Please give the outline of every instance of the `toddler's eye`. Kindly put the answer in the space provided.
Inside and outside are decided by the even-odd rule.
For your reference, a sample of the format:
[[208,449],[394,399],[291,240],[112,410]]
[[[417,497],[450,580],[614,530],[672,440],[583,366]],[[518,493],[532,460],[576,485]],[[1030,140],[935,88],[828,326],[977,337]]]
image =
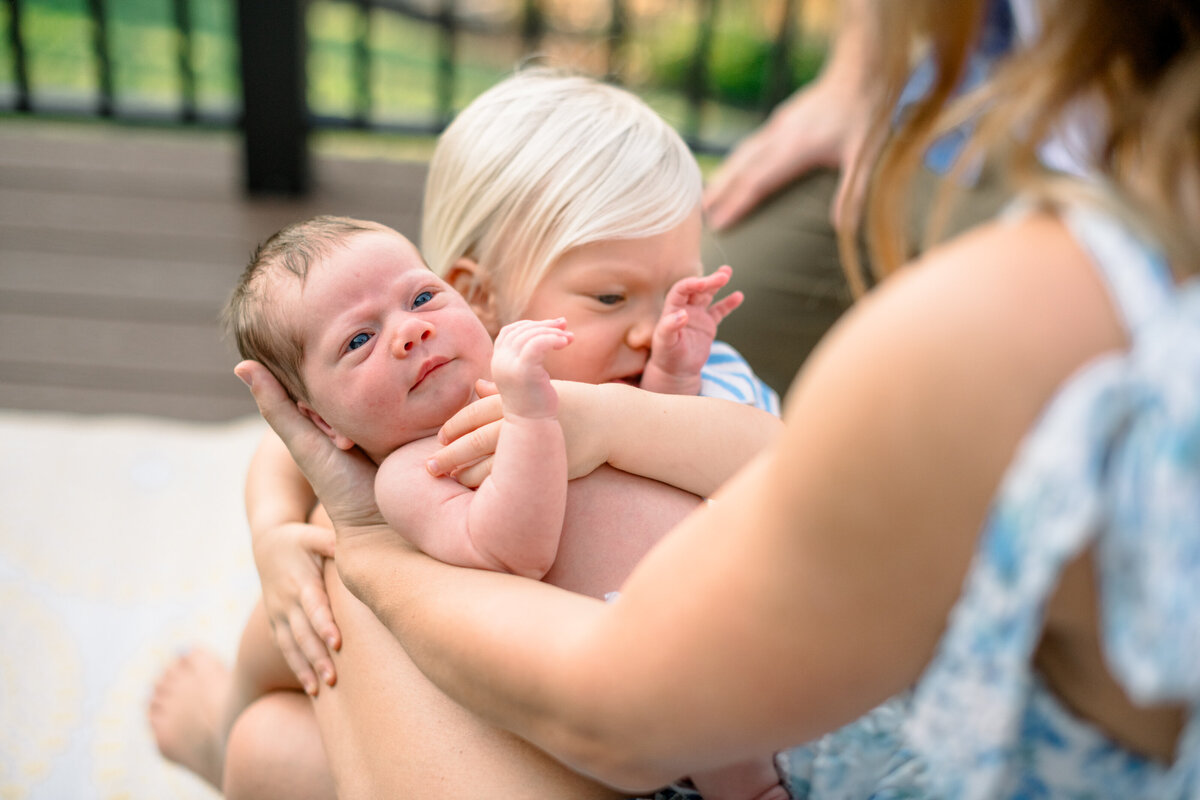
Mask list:
[[608,305],[615,305],[621,302],[624,298],[624,296],[619,294],[602,294],[595,297],[601,304]]
[[434,295],[432,291],[426,290],[417,295],[413,302],[413,308],[418,307],[427,303],[433,299]]
[[363,332],[355,335],[348,343],[348,350],[355,350],[364,345],[369,341],[371,334]]

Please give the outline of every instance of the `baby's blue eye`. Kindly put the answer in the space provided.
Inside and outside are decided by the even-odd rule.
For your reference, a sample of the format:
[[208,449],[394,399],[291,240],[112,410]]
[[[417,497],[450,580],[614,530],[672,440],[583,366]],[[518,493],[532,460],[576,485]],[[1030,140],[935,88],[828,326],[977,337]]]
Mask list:
[[624,298],[623,295],[617,294],[603,294],[595,296],[599,302],[605,305],[614,305],[621,302]]
[[348,350],[354,350],[366,344],[369,341],[371,334],[363,332],[355,335],[348,344]]
[[413,304],[414,307],[418,307],[425,304],[433,299],[433,292],[427,290],[422,292],[414,299]]

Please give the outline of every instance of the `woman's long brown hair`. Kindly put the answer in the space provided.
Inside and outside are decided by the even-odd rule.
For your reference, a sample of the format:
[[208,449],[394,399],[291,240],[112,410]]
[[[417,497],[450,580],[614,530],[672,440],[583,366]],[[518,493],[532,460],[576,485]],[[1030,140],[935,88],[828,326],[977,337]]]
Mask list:
[[[988,0],[878,0],[872,33],[877,42],[882,79],[877,92],[871,137],[853,171],[871,176],[862,208],[843,207],[842,253],[852,287],[859,294],[864,288],[853,237],[861,223],[876,279],[885,277],[907,260],[909,246],[904,223],[908,188],[927,146],[944,130],[971,117],[977,122],[973,134],[941,192],[932,217],[934,227],[953,197],[954,176],[986,154],[997,162],[1016,186],[1051,201],[1080,190],[1078,183],[1048,180],[1038,161],[1038,149],[1073,103],[1088,103],[1103,134],[1093,166],[1112,189],[1103,197],[1162,243],[1178,275],[1200,274],[1200,4],[1193,0],[1049,0],[1041,3],[1041,34],[1036,43],[1007,57],[984,87],[954,102],[950,102],[984,22]],[[917,58],[928,58],[933,70],[932,88],[893,125],[891,115],[910,68]]]

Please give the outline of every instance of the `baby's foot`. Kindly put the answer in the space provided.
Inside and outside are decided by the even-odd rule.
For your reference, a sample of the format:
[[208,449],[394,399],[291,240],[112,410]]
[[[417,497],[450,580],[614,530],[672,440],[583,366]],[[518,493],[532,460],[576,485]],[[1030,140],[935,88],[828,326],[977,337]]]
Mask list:
[[165,758],[187,768],[220,790],[223,776],[224,758],[221,725],[222,716],[231,687],[231,672],[212,651],[197,648],[175,660],[163,673],[156,684],[149,708],[148,717],[159,751]]

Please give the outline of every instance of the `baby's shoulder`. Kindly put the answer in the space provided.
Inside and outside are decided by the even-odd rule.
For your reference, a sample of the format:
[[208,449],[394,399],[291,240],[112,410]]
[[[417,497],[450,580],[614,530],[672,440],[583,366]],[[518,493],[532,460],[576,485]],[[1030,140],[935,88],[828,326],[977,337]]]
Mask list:
[[377,486],[381,480],[390,480],[399,476],[409,476],[413,470],[417,470],[433,479],[426,468],[426,462],[441,446],[435,435],[410,442],[395,449],[379,464],[379,472],[376,480]]

